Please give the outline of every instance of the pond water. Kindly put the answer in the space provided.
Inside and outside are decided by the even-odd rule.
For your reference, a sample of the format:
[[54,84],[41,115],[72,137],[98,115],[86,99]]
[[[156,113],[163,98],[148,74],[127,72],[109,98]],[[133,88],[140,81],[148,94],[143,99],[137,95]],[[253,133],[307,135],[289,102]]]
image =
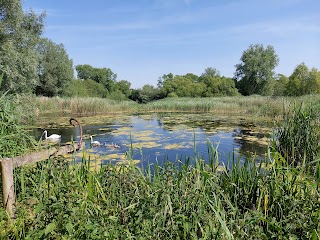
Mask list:
[[[122,163],[128,162],[128,153],[138,166],[145,166],[149,163],[162,163],[167,160],[172,161],[179,159],[183,161],[187,158],[195,159],[195,157],[203,159],[207,161],[210,157],[208,151],[211,146],[218,149],[219,156],[219,161],[225,163],[234,156],[244,158],[250,155],[254,155],[258,159],[264,159],[267,149],[269,141],[270,129],[268,126],[257,126],[239,119],[233,120],[226,116],[219,117],[208,114],[155,114],[151,115],[133,115],[129,116],[97,117],[90,120],[83,118],[77,119],[82,123],[83,135],[83,140],[85,144],[85,151],[77,153],[78,160],[84,155],[92,160],[96,164],[103,164],[107,162]],[[48,135],[54,134],[59,134],[62,136],[60,145],[64,145],[73,139],[79,140],[79,129],[66,126],[56,126],[53,128],[49,126],[33,129],[32,133],[38,140],[44,130],[48,130]],[[101,145],[92,147],[90,143],[90,136],[92,136],[94,141],[99,141]],[[115,144],[120,147],[114,147]]]

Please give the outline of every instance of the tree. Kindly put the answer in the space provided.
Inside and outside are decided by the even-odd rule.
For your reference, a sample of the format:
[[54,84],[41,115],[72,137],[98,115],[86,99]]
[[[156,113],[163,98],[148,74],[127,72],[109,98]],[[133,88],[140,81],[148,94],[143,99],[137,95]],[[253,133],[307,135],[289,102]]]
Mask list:
[[110,92],[114,91],[115,83],[117,76],[110,68],[95,68],[90,65],[86,64],[82,65],[77,65],[76,68],[77,73],[79,79],[83,79],[83,80],[87,79],[91,79],[103,85]]
[[204,73],[202,73],[201,77],[211,77],[209,76],[214,77],[220,76],[220,72],[215,68],[209,67],[210,68],[206,68]]
[[292,74],[290,75],[289,80],[287,86],[287,94],[293,96],[298,96],[306,94],[319,93],[320,93],[320,73],[316,68],[312,68],[311,70],[304,64],[306,63],[302,63],[298,65],[297,65]]
[[221,76],[220,77],[220,73],[217,69],[213,68],[207,68],[203,74],[199,77],[199,82],[201,82],[205,84],[205,90],[204,90],[202,95],[203,97],[224,96],[232,96],[237,95],[239,94],[234,82],[233,79]]
[[125,80],[121,80],[121,81],[116,82],[116,84],[115,88],[121,92],[121,93],[125,95],[125,97],[129,97],[131,93],[130,86],[131,88],[131,83]]
[[39,40],[43,30],[43,21],[45,14],[36,15],[33,11],[23,12],[20,0],[1,0],[0,3],[0,74],[2,78],[0,89],[2,92],[7,91],[11,93],[32,92],[37,84],[39,79],[37,74],[38,54],[35,47]]
[[238,81],[237,86],[240,92],[244,95],[250,95],[255,94],[268,95],[268,83],[273,80],[275,75],[274,70],[279,63],[279,59],[275,52],[274,48],[269,45],[265,49],[262,44],[256,44],[254,45],[250,45],[248,49],[243,52],[241,59],[241,63],[236,65],[235,79]]
[[51,40],[47,39],[42,39],[40,43],[38,44],[37,49],[40,55],[40,59],[38,67],[39,83],[36,89],[36,94],[39,95],[49,96],[50,97],[58,95],[62,95],[64,90],[73,78],[73,65],[72,61],[69,57],[62,44],[54,44]]
[[93,80],[89,79],[83,80],[73,79],[67,87],[64,92],[64,95],[70,97],[78,96],[81,97],[96,97],[105,98],[108,94],[108,92],[102,84],[100,84]]
[[282,74],[278,74],[275,81],[273,93],[274,96],[282,96],[287,95],[287,85],[289,81],[289,78]]

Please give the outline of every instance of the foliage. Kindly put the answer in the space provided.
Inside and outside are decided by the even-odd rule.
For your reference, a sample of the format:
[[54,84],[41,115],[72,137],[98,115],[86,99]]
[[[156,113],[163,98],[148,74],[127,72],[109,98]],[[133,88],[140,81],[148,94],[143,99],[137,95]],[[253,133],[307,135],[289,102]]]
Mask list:
[[274,47],[268,45],[265,49],[262,44],[253,44],[255,45],[250,45],[248,49],[244,51],[241,57],[241,63],[236,65],[235,79],[238,81],[237,86],[241,94],[246,95],[258,94],[263,95],[270,95],[270,88],[268,88],[268,83],[274,79],[274,68],[279,64],[279,59],[275,52]]
[[212,144],[208,142],[208,150],[212,157],[207,164],[198,158],[181,159],[175,162],[167,162],[163,165],[148,166],[145,171],[135,167],[129,158],[129,166],[107,164],[97,168],[91,167],[95,159],[82,159],[81,163],[71,163],[61,158],[49,160],[30,167],[16,169],[15,179],[17,198],[17,219],[13,222],[8,222],[4,211],[0,209],[0,235],[2,239],[119,239],[127,238],[148,239],[280,239],[316,238],[320,228],[319,192],[313,182],[314,178],[299,170],[287,167],[281,163],[285,161],[275,153],[268,157],[276,159],[273,163],[257,164],[254,159],[248,159],[242,164],[236,159],[230,160],[230,169],[219,166],[217,152]]
[[34,146],[35,142],[33,138],[19,125],[20,115],[17,111],[15,106],[14,101],[5,95],[0,96],[0,158],[8,157],[12,157],[26,152],[29,148]]
[[299,96],[307,94],[316,94],[320,93],[320,70],[319,72],[316,68],[312,68],[310,71],[308,68],[304,63],[302,63],[298,65],[290,76],[287,85],[287,89],[286,93],[289,95],[294,96]]
[[73,69],[72,60],[68,56],[62,44],[56,44],[48,39],[42,39],[37,47],[40,57],[39,65],[38,67],[39,83],[36,89],[36,94],[46,96],[52,97],[53,96],[62,95],[65,89],[70,82],[73,78]]
[[203,74],[199,78],[196,74],[189,73],[185,75],[178,75],[168,74],[159,79],[158,85],[163,91],[165,96],[191,97],[202,97],[225,96],[231,96],[238,95],[238,92],[232,79],[221,76],[220,75],[219,71],[213,68],[207,68]]
[[287,90],[289,79],[289,78],[282,74],[278,74],[275,80],[274,85],[273,96],[283,96],[287,95]]
[[218,70],[211,68],[207,68],[204,73],[200,76],[199,81],[199,82],[203,82],[206,86],[205,89],[202,94],[203,97],[226,96],[232,96],[239,95],[238,91],[235,86],[235,83],[233,79],[220,76],[220,74]]
[[72,79],[66,89],[64,91],[64,96],[73,97],[97,97],[104,98],[108,95],[108,91],[102,84],[98,83],[93,80],[89,79],[84,80]]
[[139,103],[146,103],[163,98],[164,97],[163,92],[160,88],[156,88],[151,85],[147,84],[140,89],[136,89],[131,91],[131,95],[129,97],[130,99]]
[[284,120],[279,123],[280,126],[276,129],[275,134],[274,147],[287,159],[289,163],[296,165],[303,165],[312,163],[318,156],[319,152],[320,131],[319,122],[319,105],[314,104],[310,103],[311,104],[303,105],[303,104],[295,106],[291,109],[284,113]]
[[0,6],[0,75],[2,75],[2,81],[0,87],[0,92],[19,93],[32,93],[39,80],[37,74],[38,58],[38,54],[35,47],[43,30],[43,24],[44,14],[36,15],[33,11],[23,12],[20,0],[2,0]]
[[111,93],[114,89],[115,81],[117,77],[115,73],[114,74],[110,68],[95,68],[90,65],[86,64],[83,65],[78,65],[75,67],[78,75],[78,79],[86,80],[89,79],[96,81],[96,82],[101,84]]
[[125,80],[120,80],[122,81],[117,81],[115,84],[115,88],[116,90],[121,92],[124,96],[128,98],[131,94],[131,88],[130,90],[131,84],[131,83]]

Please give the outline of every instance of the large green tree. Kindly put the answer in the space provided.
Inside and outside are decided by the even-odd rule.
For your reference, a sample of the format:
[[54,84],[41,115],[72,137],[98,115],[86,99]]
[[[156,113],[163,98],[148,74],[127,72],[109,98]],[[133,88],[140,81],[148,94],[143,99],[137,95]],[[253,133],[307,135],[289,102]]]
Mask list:
[[234,80],[231,78],[220,76],[220,72],[216,69],[211,67],[204,70],[206,71],[199,77],[199,82],[200,82],[204,83],[206,87],[202,94],[203,97],[226,96],[230,96],[239,95],[237,88],[236,88]]
[[114,91],[115,84],[117,76],[110,68],[95,68],[90,65],[86,64],[82,65],[77,65],[76,68],[78,78],[81,79],[85,80],[86,79],[90,79],[96,81],[96,82],[101,84],[110,92]]
[[11,93],[32,92],[39,81],[37,73],[37,69],[39,57],[35,47],[39,40],[43,30],[43,22],[45,14],[36,15],[33,11],[23,12],[20,0],[0,0],[0,74],[1,78],[0,87],[1,92],[7,91]]
[[52,97],[52,96],[63,95],[65,89],[70,82],[73,77],[73,64],[71,59],[69,59],[68,55],[62,44],[56,44],[48,39],[42,39],[40,43],[38,44],[37,49],[40,56],[40,59],[38,67],[39,83],[36,89],[37,95],[42,95]]
[[287,94],[287,95],[296,96],[304,95],[305,94],[320,93],[320,73],[316,68],[312,68],[310,71],[308,67],[307,67],[305,63],[300,63],[302,64],[297,65],[292,74],[290,75],[286,90]]
[[126,97],[128,98],[131,94],[131,88],[130,90],[131,84],[131,83],[125,80],[121,80],[121,81],[116,82],[116,86],[115,87],[117,91],[118,91]]
[[270,83],[274,78],[275,74],[274,69],[279,64],[279,59],[275,52],[274,48],[269,45],[265,48],[262,44],[253,44],[255,45],[250,45],[248,49],[244,51],[241,57],[241,63],[235,65],[236,69],[235,78],[238,82],[237,81],[237,86],[241,94],[245,95],[249,95],[256,94],[266,95],[270,94]]
[[278,74],[274,82],[274,86],[273,95],[276,96],[282,96],[287,95],[287,85],[289,81],[289,78],[282,74]]

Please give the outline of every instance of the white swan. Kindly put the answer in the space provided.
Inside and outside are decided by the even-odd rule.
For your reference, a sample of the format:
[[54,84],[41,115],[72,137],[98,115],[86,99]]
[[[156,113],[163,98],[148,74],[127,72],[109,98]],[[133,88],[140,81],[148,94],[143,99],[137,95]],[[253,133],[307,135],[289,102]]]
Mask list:
[[52,141],[60,141],[61,137],[61,135],[55,134],[53,134],[48,137],[46,129],[43,133],[45,137],[45,140]]
[[95,140],[96,141],[93,141],[93,137],[91,136],[90,135],[91,143],[90,141],[92,147],[93,146],[100,146],[101,145],[100,142]]
[[104,145],[107,147],[120,148],[120,146],[115,143],[111,142],[113,143],[109,144],[105,142]]

